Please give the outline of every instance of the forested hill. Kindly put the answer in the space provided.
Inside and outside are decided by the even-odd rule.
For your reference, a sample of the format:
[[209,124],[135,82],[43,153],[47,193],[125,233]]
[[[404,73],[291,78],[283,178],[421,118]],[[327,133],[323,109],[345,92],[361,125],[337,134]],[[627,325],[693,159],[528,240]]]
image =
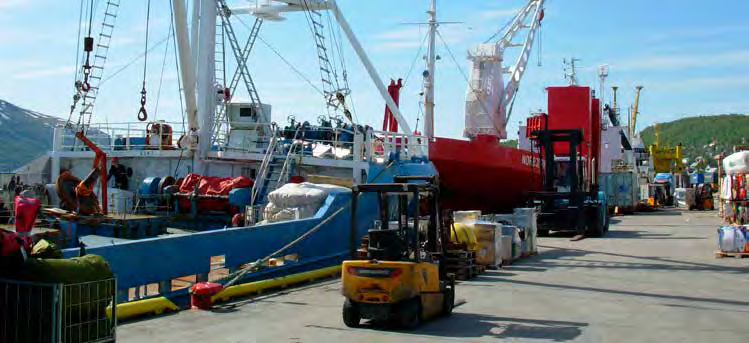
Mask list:
[[[734,145],[749,144],[749,115],[732,114],[718,115],[688,117],[670,122],[658,124],[659,138],[660,145],[675,145],[681,143],[683,147],[684,156],[693,161],[695,157],[700,156],[704,158],[711,158],[721,152],[728,154],[732,153]],[[654,126],[649,126],[642,130],[640,135],[646,145],[654,143]]]

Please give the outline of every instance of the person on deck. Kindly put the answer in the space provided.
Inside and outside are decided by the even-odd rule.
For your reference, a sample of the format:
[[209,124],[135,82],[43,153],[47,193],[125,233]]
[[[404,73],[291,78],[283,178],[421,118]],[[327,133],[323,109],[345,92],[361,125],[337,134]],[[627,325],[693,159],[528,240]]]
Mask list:
[[119,164],[119,160],[116,156],[111,159],[111,166],[108,173],[108,182],[114,176],[115,183],[114,188],[123,190],[127,190],[129,182],[129,177],[132,172],[128,170],[128,168],[123,165]]

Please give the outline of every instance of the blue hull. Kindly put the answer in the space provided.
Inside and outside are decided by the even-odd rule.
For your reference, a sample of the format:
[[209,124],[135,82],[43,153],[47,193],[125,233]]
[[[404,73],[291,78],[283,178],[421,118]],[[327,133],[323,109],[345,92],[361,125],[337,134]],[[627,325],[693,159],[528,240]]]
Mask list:
[[[86,253],[100,255],[108,261],[117,279],[119,301],[124,302],[156,296],[164,296],[181,306],[187,305],[187,289],[172,291],[172,280],[194,275],[198,281],[207,280],[211,267],[211,257],[224,256],[224,267],[231,272],[236,270],[242,265],[265,257],[297,238],[342,208],[346,208],[317,230],[287,250],[282,255],[297,254],[298,258],[293,262],[247,274],[240,282],[249,282],[293,274],[338,265],[349,256],[351,245],[350,220],[350,190],[331,192],[315,215],[309,218],[237,228],[220,229],[188,234],[149,238],[129,241],[112,241],[102,245],[86,247]],[[389,166],[372,164],[369,172],[368,182],[392,182],[394,175],[437,175],[431,162],[410,162],[396,162]],[[360,199],[356,220],[365,223],[376,219],[378,212],[377,201],[371,193]],[[138,293],[140,287],[158,283],[158,294],[146,296]],[[80,248],[64,249],[65,258],[79,256]],[[69,223],[62,223],[69,225],[72,232],[86,232],[92,229]],[[362,225],[354,237],[354,242],[360,242],[368,227]],[[149,222],[134,230],[158,230]]]

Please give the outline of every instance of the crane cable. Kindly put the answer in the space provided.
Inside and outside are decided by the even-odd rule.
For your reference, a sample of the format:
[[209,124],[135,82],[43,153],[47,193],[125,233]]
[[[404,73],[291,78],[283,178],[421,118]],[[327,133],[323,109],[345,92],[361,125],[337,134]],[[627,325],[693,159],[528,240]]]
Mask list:
[[151,0],[148,0],[147,5],[146,27],[145,34],[144,60],[143,73],[142,86],[140,104],[141,105],[137,115],[138,120],[142,122],[147,120],[148,116],[146,108],[146,94],[147,96],[146,85],[147,69],[148,53],[149,47],[148,49],[149,28],[150,20]]
[[[324,92],[310,80],[310,78],[305,75],[281,54],[280,51],[273,46],[262,37],[258,33],[257,39],[273,53],[296,74],[304,81],[313,89],[321,95],[324,95]],[[235,17],[246,29],[251,29],[249,25],[239,17]]]
[[[81,0],[79,11],[78,44],[76,50],[76,62],[77,64],[80,54],[80,43],[81,29],[83,24],[84,8],[87,10],[89,19],[88,20],[88,30],[87,35],[84,40],[85,61],[81,69],[81,72],[84,77],[84,81],[76,80],[74,84],[75,92],[73,96],[73,102],[70,108],[69,116],[65,126],[70,126],[73,114],[78,103],[90,89],[89,77],[92,67],[90,64],[90,55],[93,50],[94,41],[91,36],[93,23],[94,1],[96,0],[90,0],[88,6],[84,6],[85,0]],[[78,119],[77,125],[80,126],[82,123],[82,114]],[[75,80],[78,78],[78,73],[76,72]]]
[[162,64],[158,87],[157,91],[156,102],[154,109],[154,113],[158,115],[158,111],[163,82],[167,61],[168,54],[170,46],[170,41],[173,35],[174,27],[173,14],[171,14],[170,24],[169,28],[169,32],[167,36],[167,41],[166,41]]
[[[65,127],[69,127],[72,119],[72,115],[74,112],[78,102],[81,98],[78,76],[79,71],[76,67],[74,75],[75,94],[73,96],[73,103],[70,107],[70,111],[69,116],[66,122]],[[84,8],[85,0],[81,0],[79,8],[78,27],[76,38],[77,42],[76,50],[75,65],[78,65],[80,56],[80,40],[82,29],[83,24]]]
[[86,58],[85,63],[83,67],[83,71],[84,79],[81,85],[80,84],[80,89],[86,94],[91,88],[89,81],[89,77],[92,69],[93,68],[90,64],[90,56],[93,49],[94,41],[92,35],[93,18],[94,8],[94,1],[96,0],[91,0],[89,11],[88,33],[84,40],[84,50],[86,53]]

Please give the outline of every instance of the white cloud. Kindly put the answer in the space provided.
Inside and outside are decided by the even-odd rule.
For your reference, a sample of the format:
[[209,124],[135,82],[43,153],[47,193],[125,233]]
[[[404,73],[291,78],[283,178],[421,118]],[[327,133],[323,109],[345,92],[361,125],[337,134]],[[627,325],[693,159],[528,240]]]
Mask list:
[[371,48],[375,50],[384,49],[416,48],[421,45],[424,40],[425,30],[419,26],[414,25],[414,26],[405,27],[386,31],[375,34],[373,37],[375,41]]
[[23,7],[29,4],[31,0],[0,0],[0,9],[6,10],[11,9]]
[[692,89],[696,90],[710,88],[710,89],[723,88],[732,88],[749,87],[749,79],[742,75],[730,75],[728,76],[716,76],[700,77],[677,79],[672,81],[658,82],[649,87],[658,90],[666,90],[671,91]]
[[486,20],[495,19],[509,17],[516,15],[520,10],[522,8],[510,8],[506,9],[489,9],[478,12],[478,18]]
[[[381,32],[373,35],[374,43],[370,48],[375,51],[379,50],[408,49],[415,49],[425,43],[426,31],[423,27],[414,25],[414,26]],[[456,27],[444,26],[439,29],[439,33],[444,40],[446,44],[450,45],[465,41],[470,33],[471,34],[470,30],[463,27]],[[441,40],[438,36],[437,41],[437,45],[441,48]]]
[[722,25],[724,26],[706,27],[701,26],[684,28],[655,34],[650,36],[646,40],[653,42],[672,41],[678,39],[688,39],[692,40],[699,39],[715,38],[717,36],[723,36],[730,34],[744,33],[749,32],[749,26],[745,25]]
[[66,75],[70,75],[76,69],[71,66],[58,66],[60,67],[36,68],[28,68],[27,70],[15,73],[11,77],[15,79],[20,79],[24,80],[41,78],[44,77],[48,77]]
[[625,70],[673,70],[684,69],[694,67],[714,67],[717,65],[736,65],[745,63],[749,58],[749,50],[738,50],[712,54],[688,54],[690,53],[647,56],[639,56],[635,58],[610,64],[618,69]]

